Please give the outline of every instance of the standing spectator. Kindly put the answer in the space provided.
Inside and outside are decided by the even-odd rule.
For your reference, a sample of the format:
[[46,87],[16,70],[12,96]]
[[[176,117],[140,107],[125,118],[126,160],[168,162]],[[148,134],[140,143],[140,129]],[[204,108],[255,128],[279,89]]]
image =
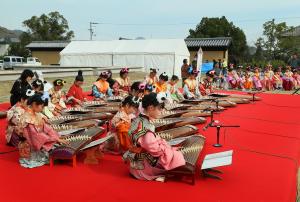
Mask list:
[[10,93],[11,94],[10,101],[11,106],[13,106],[20,101],[21,97],[21,92],[26,92],[27,89],[31,89],[31,83],[33,76],[34,78],[34,73],[29,69],[25,69],[22,73],[20,77],[15,81],[11,90]]
[[184,59],[183,62],[183,64],[181,68],[182,85],[183,86],[184,86],[184,82],[189,76],[189,75],[188,71],[189,67],[187,59]]
[[293,56],[291,56],[290,60],[288,62],[292,69],[292,70],[300,68],[300,58],[299,60],[298,56],[297,53],[293,54]]

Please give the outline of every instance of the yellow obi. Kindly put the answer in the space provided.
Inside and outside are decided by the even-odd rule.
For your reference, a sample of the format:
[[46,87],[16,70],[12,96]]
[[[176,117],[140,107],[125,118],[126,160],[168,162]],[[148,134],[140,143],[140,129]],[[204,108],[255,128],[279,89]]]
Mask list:
[[184,82],[187,86],[190,92],[195,93],[197,85],[197,81],[196,80],[186,79]]
[[155,82],[156,92],[156,93],[165,92],[167,92],[167,83],[161,84],[158,82],[156,84]]
[[94,83],[95,86],[97,87],[98,91],[104,94],[106,94],[107,90],[108,92],[109,87],[109,83],[106,81],[104,81],[100,79],[100,80]]

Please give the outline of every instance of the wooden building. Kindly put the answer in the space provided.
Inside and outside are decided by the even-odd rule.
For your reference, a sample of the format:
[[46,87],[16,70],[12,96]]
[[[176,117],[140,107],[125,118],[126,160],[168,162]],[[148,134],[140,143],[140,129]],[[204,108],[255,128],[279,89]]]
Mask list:
[[55,65],[59,64],[60,57],[60,53],[69,43],[69,41],[34,41],[32,42],[26,46],[31,52],[32,57],[36,57],[41,61],[42,65]]

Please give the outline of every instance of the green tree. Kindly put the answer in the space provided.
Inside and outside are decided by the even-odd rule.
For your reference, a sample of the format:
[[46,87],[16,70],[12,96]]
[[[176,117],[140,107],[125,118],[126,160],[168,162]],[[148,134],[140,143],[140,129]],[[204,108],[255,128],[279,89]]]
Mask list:
[[284,22],[276,24],[274,19],[271,19],[273,20],[268,21],[263,24],[263,38],[259,40],[261,40],[262,48],[264,49],[265,53],[267,59],[272,60],[279,60],[286,59],[288,56],[290,54],[296,50],[296,47],[294,46],[295,42],[295,38],[292,36],[287,35],[287,33],[292,32],[294,28],[292,27],[287,26],[286,22]]
[[231,22],[228,21],[224,15],[223,17],[219,18],[210,18],[206,17],[202,18],[201,22],[197,25],[195,29],[190,29],[188,38],[195,38],[218,37],[232,37],[232,42],[229,48],[229,55],[233,58],[240,60],[238,59],[243,59],[247,52],[248,47],[247,46],[246,37],[243,31],[243,30],[236,26]]
[[51,12],[47,15],[43,14],[40,16],[33,16],[29,19],[23,22],[23,26],[27,29],[26,32],[22,33],[20,37],[20,42],[11,44],[9,54],[13,55],[17,55],[27,57],[30,53],[26,50],[25,46],[29,44],[32,41],[42,41],[65,40],[71,40],[74,36],[74,32],[69,30],[68,22],[59,12],[55,11],[56,12]]

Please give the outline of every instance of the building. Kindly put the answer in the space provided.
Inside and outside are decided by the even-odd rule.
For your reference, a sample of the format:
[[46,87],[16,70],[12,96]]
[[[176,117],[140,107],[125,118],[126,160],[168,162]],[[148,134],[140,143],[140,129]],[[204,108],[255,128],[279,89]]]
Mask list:
[[186,44],[190,53],[190,61],[194,61],[193,60],[197,54],[197,53],[201,46],[203,53],[203,63],[207,60],[210,62],[214,60],[218,60],[219,59],[224,60],[228,63],[228,49],[231,43],[232,39],[231,37],[219,37],[215,38],[189,38],[185,39]]
[[27,48],[31,51],[32,57],[37,57],[41,61],[42,65],[52,65],[59,64],[60,58],[60,53],[69,43],[69,41],[34,41],[29,44],[25,47]]

